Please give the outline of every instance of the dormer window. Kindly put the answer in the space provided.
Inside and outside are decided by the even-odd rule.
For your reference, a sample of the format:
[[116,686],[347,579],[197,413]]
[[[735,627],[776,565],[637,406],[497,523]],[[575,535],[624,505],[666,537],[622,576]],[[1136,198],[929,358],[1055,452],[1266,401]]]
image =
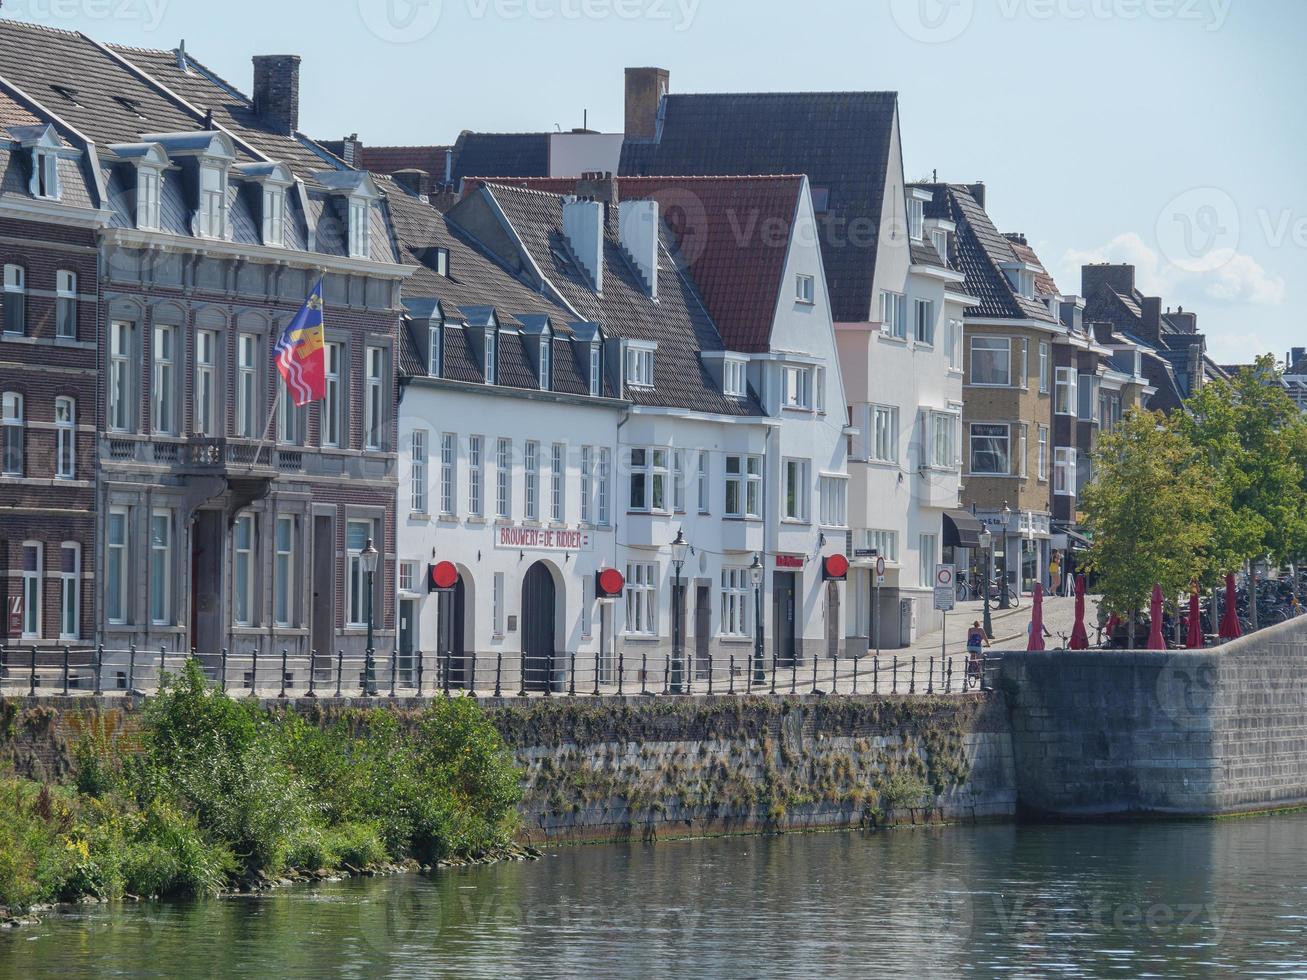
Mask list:
[[742,360],[728,357],[724,362],[723,369],[723,392],[727,397],[738,398],[745,398],[747,387],[747,375],[746,362]]
[[284,247],[284,227],[285,193],[282,187],[270,184],[264,186],[262,194],[262,239],[265,246]]
[[370,226],[371,206],[367,200],[359,198],[351,198],[349,204],[349,257],[365,259],[370,258],[371,231]]
[[600,345],[596,342],[591,344],[589,355],[589,393],[591,397],[601,397],[601,368],[602,362]]
[[225,239],[227,235],[227,200],[228,176],[225,167],[209,164],[202,164],[200,170],[200,193],[198,219],[198,234],[202,237],[214,239]]
[[540,389],[546,391],[552,388],[552,339],[547,330],[539,342],[539,381]]
[[429,357],[428,372],[431,377],[443,377],[443,347],[444,331],[443,324],[435,320],[429,330]]
[[449,273],[449,249],[445,248],[436,248],[434,256],[434,271],[439,275],[443,277],[448,277]]
[[627,386],[650,388],[654,387],[654,355],[656,347],[652,345],[644,345],[636,346],[633,342],[627,349],[625,357],[625,378]]
[[486,384],[497,384],[497,330],[494,326],[486,330],[484,354],[484,376]]
[[912,240],[917,241],[923,240],[924,230],[924,202],[911,195],[908,202],[909,233]]
[[158,230],[161,225],[161,198],[162,176],[160,171],[142,166],[138,171],[137,198],[137,228],[143,230]]
[[815,277],[811,275],[801,274],[796,275],[796,299],[798,303],[805,305],[813,305],[815,302]]
[[1034,272],[1023,265],[1008,265],[1003,269],[1012,288],[1021,296],[1033,299],[1035,290],[1034,279]]
[[931,243],[942,261],[948,262],[948,233],[942,229],[935,229],[931,231]]
[[52,200],[58,200],[60,196],[60,185],[58,171],[58,158],[56,152],[38,149],[34,151],[34,161],[33,192],[36,197]]

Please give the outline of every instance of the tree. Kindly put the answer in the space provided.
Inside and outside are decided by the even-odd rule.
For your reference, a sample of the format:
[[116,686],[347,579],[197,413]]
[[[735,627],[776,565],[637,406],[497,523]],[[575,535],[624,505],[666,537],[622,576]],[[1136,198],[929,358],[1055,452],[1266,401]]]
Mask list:
[[1139,612],[1147,602],[1154,584],[1161,584],[1166,594],[1173,596],[1188,588],[1193,578],[1211,574],[1216,528],[1229,519],[1228,497],[1206,458],[1183,433],[1176,422],[1156,413],[1138,411],[1130,413],[1116,432],[1102,436],[1094,463],[1094,477],[1083,495],[1083,505],[1094,540],[1088,563],[1097,577],[1108,611],[1128,619],[1132,645]]
[[1215,551],[1227,571],[1267,557],[1278,564],[1295,560],[1305,552],[1307,531],[1307,422],[1280,382],[1280,373],[1273,358],[1266,355],[1228,380],[1211,381],[1186,402],[1188,412],[1180,421],[1183,432],[1203,453],[1230,496],[1230,517],[1216,528]]

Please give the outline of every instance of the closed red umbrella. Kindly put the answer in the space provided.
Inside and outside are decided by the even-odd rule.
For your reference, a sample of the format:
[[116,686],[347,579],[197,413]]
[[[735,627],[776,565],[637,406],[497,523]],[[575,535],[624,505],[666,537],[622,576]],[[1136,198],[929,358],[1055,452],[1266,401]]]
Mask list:
[[1155,585],[1153,592],[1150,612],[1151,628],[1147,649],[1152,650],[1163,650],[1167,649],[1162,627],[1164,598],[1162,589],[1160,585]]
[[1033,609],[1028,650],[1034,652],[1044,651],[1046,647],[1044,642],[1043,597],[1043,589],[1042,584],[1036,584],[1033,596]]
[[1085,623],[1086,603],[1085,595],[1086,591],[1086,579],[1084,575],[1077,575],[1075,589],[1076,602],[1075,609],[1075,623],[1069,645],[1071,650],[1087,650],[1089,646],[1089,639]]
[[1205,643],[1205,639],[1202,628],[1200,604],[1198,588],[1196,583],[1191,591],[1189,613],[1188,636],[1187,646],[1191,649],[1202,649]]
[[1236,639],[1242,636],[1242,628],[1238,618],[1236,604],[1236,587],[1234,574],[1227,574],[1225,607],[1219,630],[1219,635],[1222,640],[1229,640]]

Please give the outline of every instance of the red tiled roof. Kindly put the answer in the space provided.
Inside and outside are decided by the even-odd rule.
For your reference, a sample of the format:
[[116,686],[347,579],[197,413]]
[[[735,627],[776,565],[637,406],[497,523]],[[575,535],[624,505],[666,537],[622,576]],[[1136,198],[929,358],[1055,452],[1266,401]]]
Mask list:
[[362,150],[361,168],[380,173],[391,174],[404,170],[423,170],[437,181],[443,181],[446,167],[446,153],[452,148],[443,146],[407,146],[374,147],[365,145]]
[[[749,353],[768,351],[794,221],[804,183],[803,176],[770,176],[684,177],[616,177],[619,200],[655,199],[660,203],[660,214],[679,244],[680,254],[728,350]],[[487,182],[563,195],[576,192],[577,178],[523,178],[484,180],[468,178],[463,185],[466,194]]]

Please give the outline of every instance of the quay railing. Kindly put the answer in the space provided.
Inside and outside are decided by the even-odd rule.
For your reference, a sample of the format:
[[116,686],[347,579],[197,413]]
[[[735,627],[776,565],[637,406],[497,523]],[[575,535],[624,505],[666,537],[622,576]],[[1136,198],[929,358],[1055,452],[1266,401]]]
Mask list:
[[334,653],[295,654],[284,648],[275,653],[171,651],[163,647],[87,648],[0,645],[0,694],[11,696],[147,695],[157,693],[166,674],[177,674],[193,659],[211,683],[228,694],[278,698],[421,698],[470,692],[483,697],[630,697],[856,695],[949,696],[990,689],[999,658],[987,657],[976,669],[966,656],[899,656],[759,658],[752,654],[680,658],[625,651],[610,655],[570,654],[540,657],[505,654],[404,653],[394,648],[369,655]]

